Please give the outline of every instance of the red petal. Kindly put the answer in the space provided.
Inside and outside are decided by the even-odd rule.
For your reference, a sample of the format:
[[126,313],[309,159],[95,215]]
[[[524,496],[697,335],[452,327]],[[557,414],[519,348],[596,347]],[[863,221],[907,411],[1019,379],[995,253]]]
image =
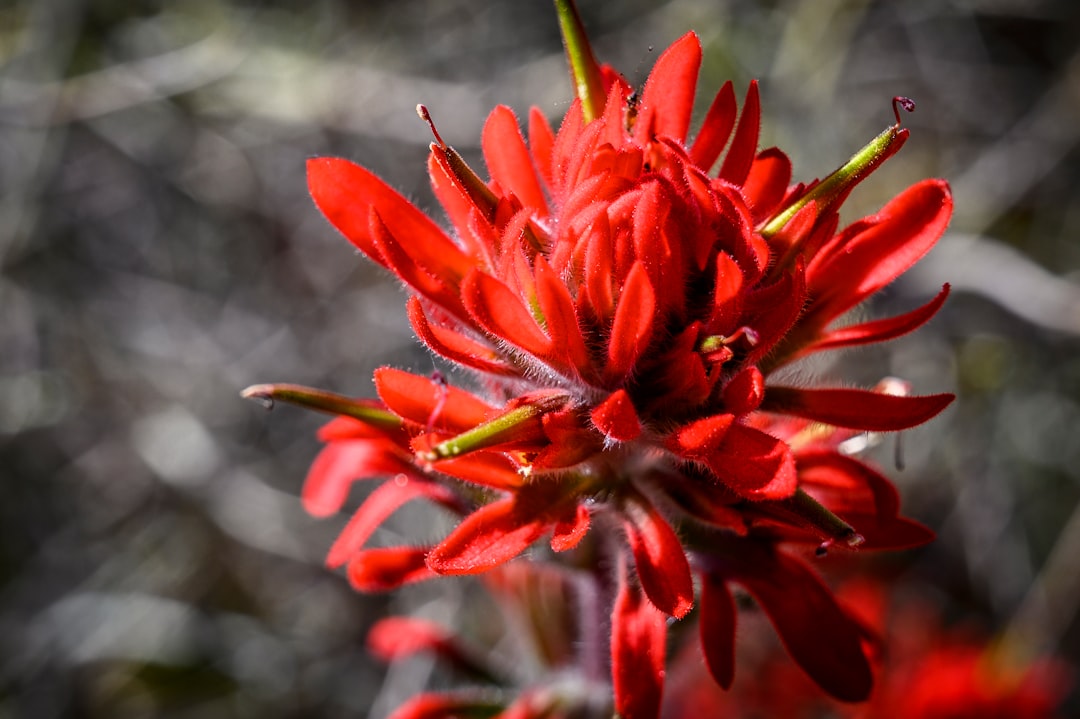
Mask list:
[[628,502],[624,509],[624,528],[631,548],[642,587],[651,602],[660,610],[678,619],[683,617],[693,606],[693,583],[686,555],[678,538],[666,520],[644,498],[634,502]]
[[751,209],[754,222],[758,223],[771,215],[785,197],[792,174],[791,160],[777,148],[768,148],[757,155],[751,166],[748,176],[743,187],[743,192]]
[[610,222],[606,212],[600,212],[589,231],[586,249],[585,278],[585,294],[596,318],[601,325],[606,325],[614,313],[615,303],[612,285],[614,249],[612,243]]
[[847,229],[821,250],[807,269],[807,279],[814,301],[809,311],[823,325],[886,285],[908,269],[930,250],[944,232],[952,213],[953,202],[948,185],[942,180],[926,180],[912,186],[895,198],[878,213]]
[[716,276],[714,294],[714,308],[708,324],[709,333],[730,334],[736,330],[737,323],[742,311],[744,278],[741,270],[735,260],[725,252],[720,252],[717,256]]
[[421,581],[436,576],[425,564],[426,548],[402,547],[363,550],[355,554],[348,564],[347,573],[352,586],[362,592],[380,592],[395,589],[405,584]]
[[733,424],[726,433],[718,450],[703,459],[716,476],[727,486],[739,495],[753,500],[782,499],[793,494],[798,483],[794,459],[790,449],[785,442],[754,428],[739,424]]
[[326,566],[336,568],[345,564],[359,551],[376,528],[400,507],[411,500],[422,497],[451,506],[456,503],[456,497],[449,489],[415,476],[411,477],[401,475],[384,483],[372,492],[354,514],[331,548],[326,559]]
[[757,81],[753,79],[748,88],[741,115],[731,144],[720,170],[719,178],[734,185],[741,185],[745,182],[757,151],[757,146],[760,129],[760,102]]
[[488,117],[483,130],[482,143],[484,158],[492,177],[504,191],[512,192],[524,206],[532,209],[541,214],[547,214],[546,200],[533,165],[532,157],[518,128],[517,119],[510,108],[500,105],[493,110]]
[[[448,260],[444,266],[437,257],[423,254],[423,246],[403,246],[385,224],[382,217],[373,208],[369,222],[371,236],[386,266],[394,272],[403,281],[417,292],[455,314],[464,317],[459,296],[458,284],[461,278]],[[455,252],[463,258],[466,256],[454,248]]]
[[755,597],[771,620],[789,653],[804,671],[828,693],[843,701],[864,701],[868,696],[872,686],[871,670],[863,651],[859,626],[840,606],[825,584],[802,562],[790,556],[763,547],[757,552],[746,546],[738,558],[732,558],[732,578],[739,582]]
[[608,344],[608,363],[606,369],[606,376],[610,382],[622,382],[629,374],[651,339],[654,316],[656,309],[656,298],[645,269],[641,262],[634,262],[619,298]]
[[591,362],[579,324],[572,297],[567,287],[558,277],[542,255],[537,255],[534,262],[537,295],[546,321],[548,334],[556,340],[557,350],[568,365],[574,368],[580,376],[588,377],[592,375]]
[[560,520],[555,525],[550,545],[553,551],[560,552],[567,551],[576,547],[587,533],[591,523],[589,509],[583,504],[577,504],[572,518]]
[[[436,254],[443,254],[448,266],[465,257],[432,220],[376,176],[360,166],[346,160],[335,158],[313,158],[307,161],[308,183],[314,202],[332,224],[354,244],[376,261],[383,263],[380,253],[375,249],[369,228],[369,211],[372,207],[383,217],[391,234],[397,237],[408,237],[410,242],[427,248]],[[457,265],[457,270],[463,274],[468,265]]]
[[737,107],[732,83],[729,79],[722,87],[713,100],[700,129],[690,149],[690,157],[693,163],[707,172],[716,161],[727,142],[735,122]]
[[610,439],[621,442],[631,441],[640,435],[642,427],[632,401],[624,389],[620,389],[607,397],[601,404],[594,408],[591,414],[591,418],[594,424],[604,435]]
[[803,270],[800,261],[791,272],[783,275],[778,281],[771,285],[756,291],[749,297],[744,312],[744,322],[757,333],[757,343],[747,355],[745,362],[749,364],[756,363],[769,354],[776,345],[797,322],[805,306],[806,293]]
[[370,653],[386,663],[418,653],[428,651],[439,653],[443,648],[452,645],[451,635],[445,628],[434,622],[413,617],[391,616],[377,621],[370,629],[367,636],[367,647]]
[[887,341],[911,332],[924,324],[938,312],[949,293],[950,287],[947,283],[935,298],[923,306],[902,315],[847,327],[826,333],[820,340],[802,350],[800,354]]
[[455,458],[439,460],[437,467],[439,472],[476,484],[501,490],[512,490],[522,486],[523,478],[514,463],[503,454],[492,451],[476,451]]
[[701,460],[718,450],[734,420],[734,416],[730,414],[720,414],[701,419],[679,428],[673,432],[667,443],[669,449],[680,456],[688,459]]
[[734,600],[722,577],[711,573],[705,573],[702,577],[700,632],[701,644],[706,664],[714,680],[725,689],[729,689],[734,679],[735,665],[735,645],[736,611]]
[[641,98],[639,111],[634,130],[635,140],[644,145],[656,135],[664,135],[685,140],[689,126],[701,57],[701,44],[695,33],[690,32],[684,35],[661,54],[647,80]]
[[414,697],[396,709],[387,719],[487,719],[499,713],[503,707],[502,703],[494,701],[488,692],[472,691],[452,694],[421,694]]
[[514,558],[526,549],[549,529],[551,523],[540,517],[523,512],[512,497],[481,507],[463,520],[454,531],[428,554],[427,564],[435,572],[446,575],[476,574],[489,570]]
[[301,495],[302,504],[308,513],[317,517],[327,517],[341,510],[354,480],[413,471],[413,466],[403,455],[400,448],[389,440],[349,440],[334,442],[324,447],[312,464],[305,479]]
[[381,367],[374,372],[374,381],[379,398],[398,416],[424,426],[433,421],[433,427],[455,434],[471,429],[497,413],[496,409],[468,392],[435,380],[430,377],[414,374],[388,367]]
[[765,392],[765,381],[763,375],[757,367],[751,365],[737,373],[723,388],[723,400],[726,409],[733,414],[738,415],[746,414],[758,408],[763,400]]
[[553,343],[540,327],[517,295],[501,281],[475,269],[464,280],[461,287],[462,299],[471,316],[489,333],[538,357],[545,357],[552,351]]
[[659,715],[665,670],[666,616],[642,598],[639,591],[628,583],[624,564],[620,559],[619,590],[613,610],[611,647],[613,680],[616,710],[622,719],[656,719]]
[[848,389],[803,389],[769,386],[761,410],[792,415],[840,427],[870,431],[890,431],[906,429],[921,424],[936,416],[956,398],[951,394],[940,394],[924,396],[898,396],[862,390]]
[[535,164],[543,181],[547,184],[549,189],[553,187],[552,176],[552,150],[554,142],[554,135],[549,124],[541,111],[534,106],[530,111],[529,118],[529,145]]
[[487,343],[477,341],[453,330],[429,322],[419,299],[414,296],[409,298],[407,305],[408,316],[416,334],[430,350],[450,360],[479,371],[502,375],[515,374],[517,370],[502,359],[498,352]]

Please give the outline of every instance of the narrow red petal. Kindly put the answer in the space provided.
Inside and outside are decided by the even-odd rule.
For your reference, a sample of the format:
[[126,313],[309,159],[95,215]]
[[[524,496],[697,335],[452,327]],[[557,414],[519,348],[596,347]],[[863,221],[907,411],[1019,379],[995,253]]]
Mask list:
[[442,694],[426,693],[415,696],[392,712],[386,719],[487,719],[496,715],[503,709],[503,704],[492,698],[489,692],[473,691],[450,694]]
[[538,108],[534,107],[530,109],[529,120],[529,147],[533,157],[535,165],[542,179],[550,190],[553,186],[552,177],[552,151],[554,143],[554,135],[551,128],[543,114]]
[[720,414],[701,419],[676,429],[668,439],[667,445],[670,450],[682,457],[689,459],[702,460],[718,450],[735,418],[730,414]]
[[438,472],[478,485],[501,490],[514,490],[522,485],[523,478],[514,463],[503,454],[495,451],[476,451],[455,458],[439,460],[438,465]]
[[422,652],[441,653],[444,649],[452,644],[452,636],[448,630],[435,622],[414,617],[392,616],[378,620],[367,633],[367,648],[370,653],[384,662],[390,662]]
[[846,701],[864,701],[872,688],[872,676],[869,664],[863,652],[859,625],[841,607],[824,583],[803,562],[784,554],[763,547],[761,551],[746,552],[736,561],[739,566],[733,577],[755,597],[769,617],[793,659],[823,689],[836,698]]
[[454,531],[428,554],[427,563],[432,570],[440,574],[458,575],[482,573],[508,561],[520,554],[548,530],[550,523],[546,520],[523,511],[512,497],[481,507],[463,520]]
[[420,299],[414,296],[407,301],[407,310],[411,325],[419,338],[430,350],[441,356],[478,371],[501,375],[516,374],[516,368],[504,361],[498,352],[485,342],[478,341],[454,330],[431,323],[425,313]]
[[797,485],[797,476],[794,458],[786,443],[757,429],[736,423],[729,428],[719,448],[703,460],[724,484],[740,496],[755,500],[786,498],[794,493]]
[[375,370],[374,379],[376,390],[381,400],[396,414],[421,426],[426,426],[430,423],[435,428],[455,434],[468,430],[496,415],[499,411],[472,394],[428,376],[418,375],[389,367],[383,367]]
[[647,80],[641,98],[638,115],[634,130],[635,138],[641,144],[647,143],[653,135],[666,135],[682,141],[686,138],[691,116],[701,58],[701,46],[697,35],[691,32],[684,35],[661,54]]
[[947,283],[938,295],[925,305],[902,315],[864,323],[827,332],[821,339],[802,350],[801,354],[887,341],[910,333],[924,324],[935,315],[944,303],[949,293],[950,287]]
[[517,119],[510,108],[500,104],[491,112],[485,124],[482,135],[482,147],[484,158],[492,177],[504,191],[512,192],[524,206],[543,214],[547,213],[546,200],[534,167],[532,157],[519,130]]
[[693,582],[685,552],[678,538],[669,524],[647,500],[642,499],[625,505],[623,525],[631,548],[642,587],[652,604],[665,613],[678,619],[683,617],[693,606]]
[[727,142],[734,126],[737,112],[736,100],[732,83],[729,79],[722,87],[713,100],[700,129],[690,149],[690,157],[693,163],[707,172],[715,163]]
[[771,216],[785,196],[792,176],[792,165],[788,156],[775,147],[761,151],[755,158],[743,187],[743,193],[750,207],[755,224],[759,223]]
[[437,576],[425,565],[426,548],[404,547],[393,547],[364,550],[355,554],[348,564],[347,575],[353,587],[362,592],[381,592],[396,589],[403,585],[428,579]]
[[478,324],[494,336],[538,357],[545,357],[552,351],[553,342],[538,325],[519,297],[501,281],[485,273],[475,270],[465,277],[462,286],[462,299],[466,308]]
[[576,547],[588,532],[591,522],[590,513],[587,506],[579,503],[575,507],[573,517],[558,521],[555,525],[550,545],[553,551],[558,552],[568,551]]
[[641,434],[642,426],[630,396],[622,388],[610,395],[601,403],[595,407],[591,413],[593,424],[608,438],[616,441],[623,442],[631,441]]
[[742,312],[744,279],[743,274],[737,262],[725,252],[719,252],[716,257],[716,273],[713,311],[708,323],[707,328],[710,333],[730,334],[737,329],[737,323]]
[[628,582],[625,564],[620,560],[619,589],[613,610],[611,643],[612,671],[616,710],[622,719],[657,719],[660,710],[665,670],[666,616],[645,600],[639,591]]
[[752,365],[740,371],[723,387],[723,400],[726,409],[733,414],[738,415],[747,414],[760,406],[765,394],[765,380],[760,370]]
[[848,389],[805,389],[769,386],[762,409],[766,411],[787,414],[845,428],[870,431],[891,431],[907,429],[921,424],[936,416],[956,398],[951,393],[922,396],[898,396],[862,390]]
[[734,600],[722,577],[712,573],[704,573],[702,577],[700,632],[701,644],[707,668],[714,679],[722,688],[729,689],[733,683],[735,668],[735,645],[736,611]]
[[403,456],[401,448],[388,440],[376,439],[334,441],[323,448],[310,467],[303,485],[301,500],[306,511],[313,516],[322,517],[333,515],[342,509],[354,480],[407,472],[413,469],[407,457]]
[[760,103],[757,81],[753,80],[749,85],[740,118],[731,144],[720,170],[719,178],[734,185],[741,185],[745,182],[757,153],[757,147],[760,130]]
[[639,262],[635,262],[628,275],[619,298],[608,344],[608,362],[605,373],[609,381],[621,382],[630,374],[636,362],[651,340],[656,303],[654,290],[649,281],[645,267]]
[[933,246],[944,232],[952,213],[953,203],[948,184],[941,180],[929,179],[913,185],[891,201],[879,213],[856,224],[853,231],[846,230],[822,249],[807,269],[807,280],[814,302],[809,309],[815,322],[823,325],[888,284],[922,258]]
[[[373,209],[369,221],[371,236],[386,265],[404,282],[417,292],[454,314],[465,317],[459,297],[458,285],[461,277],[449,261],[444,267],[430,255],[424,256],[421,246],[410,246],[407,250],[392,233],[377,211]],[[462,258],[466,256],[455,248],[455,252]]]
[[404,504],[421,497],[452,506],[456,501],[455,495],[448,489],[416,476],[411,477],[401,474],[377,487],[359,507],[332,546],[326,559],[326,565],[330,568],[336,568],[345,564],[359,551],[379,525]]
[[537,294],[547,325],[547,333],[553,338],[557,338],[556,349],[566,364],[574,368],[578,375],[588,378],[592,376],[593,372],[589,355],[580,327],[573,300],[566,285],[562,282],[542,255],[537,255],[534,261],[534,266]]
[[799,319],[805,306],[806,290],[801,262],[790,272],[785,274],[776,282],[755,292],[748,298],[744,313],[743,322],[757,333],[757,342],[744,361],[748,363],[755,363],[768,355]]

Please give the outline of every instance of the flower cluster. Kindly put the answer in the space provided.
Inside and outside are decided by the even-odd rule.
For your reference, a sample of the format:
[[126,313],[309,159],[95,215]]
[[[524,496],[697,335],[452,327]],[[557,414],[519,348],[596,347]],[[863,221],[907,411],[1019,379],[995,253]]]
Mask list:
[[[511,109],[496,107],[483,127],[482,148],[490,179],[485,181],[440,137],[426,109],[420,108],[434,135],[427,171],[452,228],[450,234],[369,171],[344,159],[318,158],[308,162],[309,187],[317,207],[350,242],[400,279],[408,290],[408,316],[417,335],[432,352],[474,375],[477,393],[450,384],[444,379],[385,367],[375,372],[376,400],[359,400],[292,385],[258,385],[245,394],[288,401],[339,415],[319,433],[326,444],[303,485],[303,503],[317,517],[340,511],[355,479],[384,479],[357,510],[327,556],[362,591],[385,590],[440,575],[477,574],[501,566],[546,536],[549,562],[591,572],[612,625],[592,628],[610,637],[610,677],[616,710],[624,717],[653,717],[659,713],[668,618],[682,619],[697,603],[704,658],[718,684],[729,686],[734,674],[735,604],[730,585],[739,585],[763,607],[795,661],[828,693],[850,702],[867,698],[872,684],[863,627],[844,610],[799,553],[828,546],[892,549],[920,545],[932,537],[927,528],[900,516],[897,492],[883,475],[838,449],[855,433],[901,430],[927,421],[951,402],[951,395],[909,396],[901,382],[887,381],[872,389],[804,388],[775,381],[776,371],[811,353],[888,340],[918,328],[942,306],[948,287],[926,305],[901,316],[836,328],[835,321],[917,262],[943,233],[953,207],[946,183],[928,179],[905,190],[877,213],[840,229],[838,210],[852,188],[901,147],[908,135],[898,120],[825,180],[792,184],[790,160],[776,147],[758,151],[760,116],[757,86],[751,84],[739,112],[731,82],[720,89],[692,140],[688,136],[701,53],[698,37],[688,33],[661,55],[639,95],[616,71],[595,62],[572,2],[556,2],[578,94],[556,132],[535,108],[528,117],[527,142]],[[462,517],[453,532],[433,546],[366,547],[377,525],[414,498],[435,502]]]

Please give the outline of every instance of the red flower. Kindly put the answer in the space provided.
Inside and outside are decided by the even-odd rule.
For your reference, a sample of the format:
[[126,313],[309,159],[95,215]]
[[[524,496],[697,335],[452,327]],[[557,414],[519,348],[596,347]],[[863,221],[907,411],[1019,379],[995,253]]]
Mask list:
[[[731,682],[728,649],[735,622],[726,583],[741,583],[763,604],[797,661],[828,690],[843,699],[864,699],[871,684],[857,629],[809,567],[783,549],[795,541],[896,548],[926,542],[930,532],[898,515],[897,495],[885,477],[834,449],[845,432],[901,430],[927,421],[951,402],[951,395],[901,396],[873,390],[796,388],[771,382],[774,370],[812,352],[890,339],[916,328],[934,314],[948,293],[901,317],[835,329],[833,321],[901,274],[928,251],[945,229],[953,204],[945,182],[926,180],[904,191],[879,212],[838,231],[838,209],[851,189],[905,142],[908,132],[894,124],[827,179],[791,185],[791,161],[777,149],[757,150],[760,118],[757,85],[752,83],[738,118],[731,82],[721,88],[693,140],[687,138],[702,48],[695,34],[687,34],[660,56],[637,101],[623,77],[595,63],[571,4],[558,4],[578,94],[556,134],[538,109],[530,113],[527,143],[510,108],[495,108],[482,131],[482,147],[491,180],[483,181],[436,132],[427,170],[452,227],[449,234],[370,172],[344,159],[320,158],[308,162],[311,196],[332,224],[364,253],[400,278],[409,291],[408,314],[416,333],[431,351],[478,375],[483,397],[442,381],[385,367],[375,372],[377,403],[284,385],[254,386],[247,394],[288,400],[341,415],[321,431],[327,445],[312,467],[304,488],[304,503],[317,516],[340,511],[354,479],[393,477],[367,498],[331,551],[329,565],[347,565],[350,580],[361,590],[387,589],[440,574],[478,574],[508,561],[545,536],[556,553],[577,547],[592,526],[621,527],[647,604],[630,578],[621,581],[612,642],[617,706],[624,717],[655,716],[664,668],[651,647],[662,646],[664,615],[682,619],[694,604],[692,564],[703,576],[703,621],[710,666],[721,684]],[[465,517],[451,534],[433,547],[363,548],[373,529],[399,506],[418,497],[434,501]]]

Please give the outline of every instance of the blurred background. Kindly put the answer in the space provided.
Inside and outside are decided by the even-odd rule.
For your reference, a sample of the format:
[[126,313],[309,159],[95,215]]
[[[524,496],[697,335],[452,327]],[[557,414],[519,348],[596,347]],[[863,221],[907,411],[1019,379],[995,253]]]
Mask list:
[[[388,363],[427,374],[433,365],[409,332],[401,289],[329,228],[306,195],[304,159],[329,154],[355,159],[434,212],[424,168],[429,132],[413,111],[419,101],[429,106],[443,136],[477,165],[482,121],[494,103],[509,104],[522,118],[532,104],[557,121],[572,97],[556,23],[549,0],[318,0],[300,3],[225,1],[8,0],[0,5],[0,673],[0,717],[382,717],[410,690],[364,653],[364,632],[376,618],[407,603],[450,615],[469,589],[458,581],[390,596],[359,596],[320,563],[342,522],[305,517],[296,498],[323,418],[284,406],[269,413],[237,396],[250,383],[287,380],[356,395],[371,394],[371,370]],[[892,121],[891,97],[911,95],[919,107],[902,121],[913,133],[905,148],[852,196],[846,220],[871,212],[906,185],[928,175],[950,179],[958,208],[949,233],[932,255],[866,309],[874,317],[911,309],[950,281],[955,289],[943,312],[914,336],[819,363],[814,371],[851,383],[872,384],[887,374],[907,378],[918,392],[955,391],[960,400],[938,420],[903,437],[904,470],[894,469],[891,437],[877,451],[904,494],[906,512],[938,529],[935,545],[890,560],[904,580],[952,621],[1009,641],[1030,658],[1056,652],[1074,664],[1080,657],[1080,10],[1074,0],[713,0],[579,0],[599,55],[639,85],[661,49],[690,28],[703,38],[700,112],[725,79],[733,79],[740,96],[752,77],[763,83],[763,146],[778,145],[792,156],[797,180],[823,176]],[[398,521],[375,541],[401,541],[411,530]]]

